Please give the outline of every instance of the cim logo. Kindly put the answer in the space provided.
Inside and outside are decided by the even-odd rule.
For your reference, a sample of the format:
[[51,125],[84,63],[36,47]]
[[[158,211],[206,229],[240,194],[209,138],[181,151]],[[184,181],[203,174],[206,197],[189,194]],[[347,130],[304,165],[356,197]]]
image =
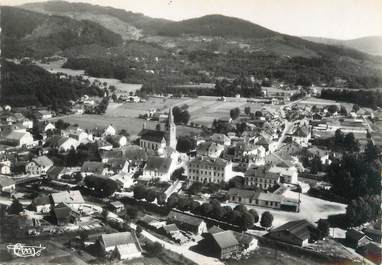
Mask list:
[[20,243],[18,243],[16,244],[7,246],[8,251],[12,253],[16,256],[21,257],[36,257],[41,256],[42,249],[43,250],[47,248],[40,245],[38,246],[27,246]]

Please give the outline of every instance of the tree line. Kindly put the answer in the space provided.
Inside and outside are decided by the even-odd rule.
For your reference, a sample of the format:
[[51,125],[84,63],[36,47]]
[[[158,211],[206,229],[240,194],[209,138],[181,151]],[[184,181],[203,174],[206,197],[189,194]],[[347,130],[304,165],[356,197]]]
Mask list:
[[378,90],[352,90],[346,89],[348,90],[342,89],[343,90],[335,89],[323,89],[321,92],[321,98],[339,101],[344,101],[354,103],[364,107],[369,107],[375,109],[378,107],[382,107],[382,92]]

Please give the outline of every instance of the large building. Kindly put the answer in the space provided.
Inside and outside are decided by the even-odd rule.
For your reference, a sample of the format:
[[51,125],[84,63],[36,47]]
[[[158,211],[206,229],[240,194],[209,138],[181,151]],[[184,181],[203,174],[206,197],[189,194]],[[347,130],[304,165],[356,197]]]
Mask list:
[[223,159],[217,158],[212,158],[204,156],[199,156],[189,162],[188,177],[190,181],[197,181],[205,183],[213,182],[214,183],[220,183],[229,181],[232,176],[232,163]]
[[316,230],[315,226],[306,220],[302,219],[303,220],[292,221],[285,224],[272,230],[264,236],[267,238],[298,246],[303,246],[307,244],[312,238],[312,234]]
[[298,212],[300,207],[300,203],[298,199],[288,198],[281,194],[273,193],[260,192],[252,190],[246,190],[234,188],[231,188],[228,192],[229,201],[235,203],[245,204],[282,210]]
[[143,128],[141,132],[139,133],[140,139],[139,143],[140,147],[144,148],[146,151],[151,150],[159,154],[160,155],[164,153],[167,147],[175,150],[177,145],[176,132],[176,127],[173,116],[172,112],[172,108],[170,108],[169,113],[169,127],[168,131],[155,130],[147,129]]
[[271,188],[280,182],[280,176],[278,173],[268,172],[269,168],[264,166],[260,167],[252,167],[248,169],[245,173],[245,184],[251,187],[257,187],[265,190]]

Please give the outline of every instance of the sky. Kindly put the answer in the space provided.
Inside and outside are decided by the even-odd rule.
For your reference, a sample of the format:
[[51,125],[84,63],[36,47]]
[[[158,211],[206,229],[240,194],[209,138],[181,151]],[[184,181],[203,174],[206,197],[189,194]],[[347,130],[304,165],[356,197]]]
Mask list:
[[[342,39],[350,39],[367,36],[377,35],[382,36],[382,0],[67,0],[71,2],[84,2],[124,9],[145,14],[152,17],[164,18],[174,20],[181,20],[211,14],[219,14],[241,18],[282,33],[299,36],[312,36]],[[2,5],[19,5],[25,3],[39,1],[37,0],[1,0]]]

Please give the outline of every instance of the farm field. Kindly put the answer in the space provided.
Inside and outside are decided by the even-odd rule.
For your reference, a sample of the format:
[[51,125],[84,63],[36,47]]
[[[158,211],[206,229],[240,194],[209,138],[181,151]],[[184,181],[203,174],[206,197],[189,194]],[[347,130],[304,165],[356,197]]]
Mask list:
[[[227,98],[227,102],[217,101],[217,97],[202,96],[197,98],[178,98],[174,99],[164,98],[157,98],[151,97],[144,103],[126,103],[120,104],[110,103],[105,116],[120,117],[129,117],[133,118],[138,116],[139,114],[143,114],[150,109],[155,107],[160,112],[166,112],[170,107],[179,106],[186,104],[190,107],[188,109],[191,116],[191,121],[209,127],[214,119],[221,118],[229,118],[229,113],[231,109],[238,107],[243,113],[245,107],[249,106],[253,112],[261,109],[263,105],[260,103],[248,103],[246,98]],[[267,108],[278,108],[278,106],[266,105]]]
[[[115,129],[120,130],[125,129],[130,135],[132,139],[136,138],[137,134],[142,130],[144,123],[146,128],[151,129],[155,129],[157,122],[147,121],[143,119],[128,117],[116,117],[104,115],[94,115],[86,114],[84,115],[75,115],[63,117],[57,117],[50,120],[54,121],[60,119],[71,124],[77,124],[80,128],[87,129],[93,128],[95,127],[102,128],[106,127],[111,124]],[[189,135],[200,131],[200,129],[183,126],[177,126],[177,136]],[[164,124],[161,124],[163,128]]]
[[[194,122],[198,124],[210,127],[214,119],[224,118],[228,119],[230,110],[237,107],[244,113],[244,108],[249,106],[252,112],[259,110],[263,107],[270,109],[276,109],[280,107],[276,105],[264,105],[260,102],[248,103],[246,98],[227,98],[227,102],[217,101],[217,97],[209,97],[205,96],[196,98],[177,98],[173,99],[169,98],[150,97],[145,103],[109,103],[108,107],[104,115],[93,115],[88,114],[80,115],[71,115],[53,118],[52,121],[61,119],[72,124],[77,124],[82,128],[87,129],[97,127],[103,128],[111,124],[118,130],[125,129],[133,136],[137,135],[145,124],[146,128],[155,128],[157,122],[137,118],[140,114],[144,114],[151,109],[156,108],[158,112],[168,112],[169,107],[180,106],[187,104],[191,117],[190,122]],[[177,131],[178,135],[185,135],[198,132],[200,129],[177,125]]]

